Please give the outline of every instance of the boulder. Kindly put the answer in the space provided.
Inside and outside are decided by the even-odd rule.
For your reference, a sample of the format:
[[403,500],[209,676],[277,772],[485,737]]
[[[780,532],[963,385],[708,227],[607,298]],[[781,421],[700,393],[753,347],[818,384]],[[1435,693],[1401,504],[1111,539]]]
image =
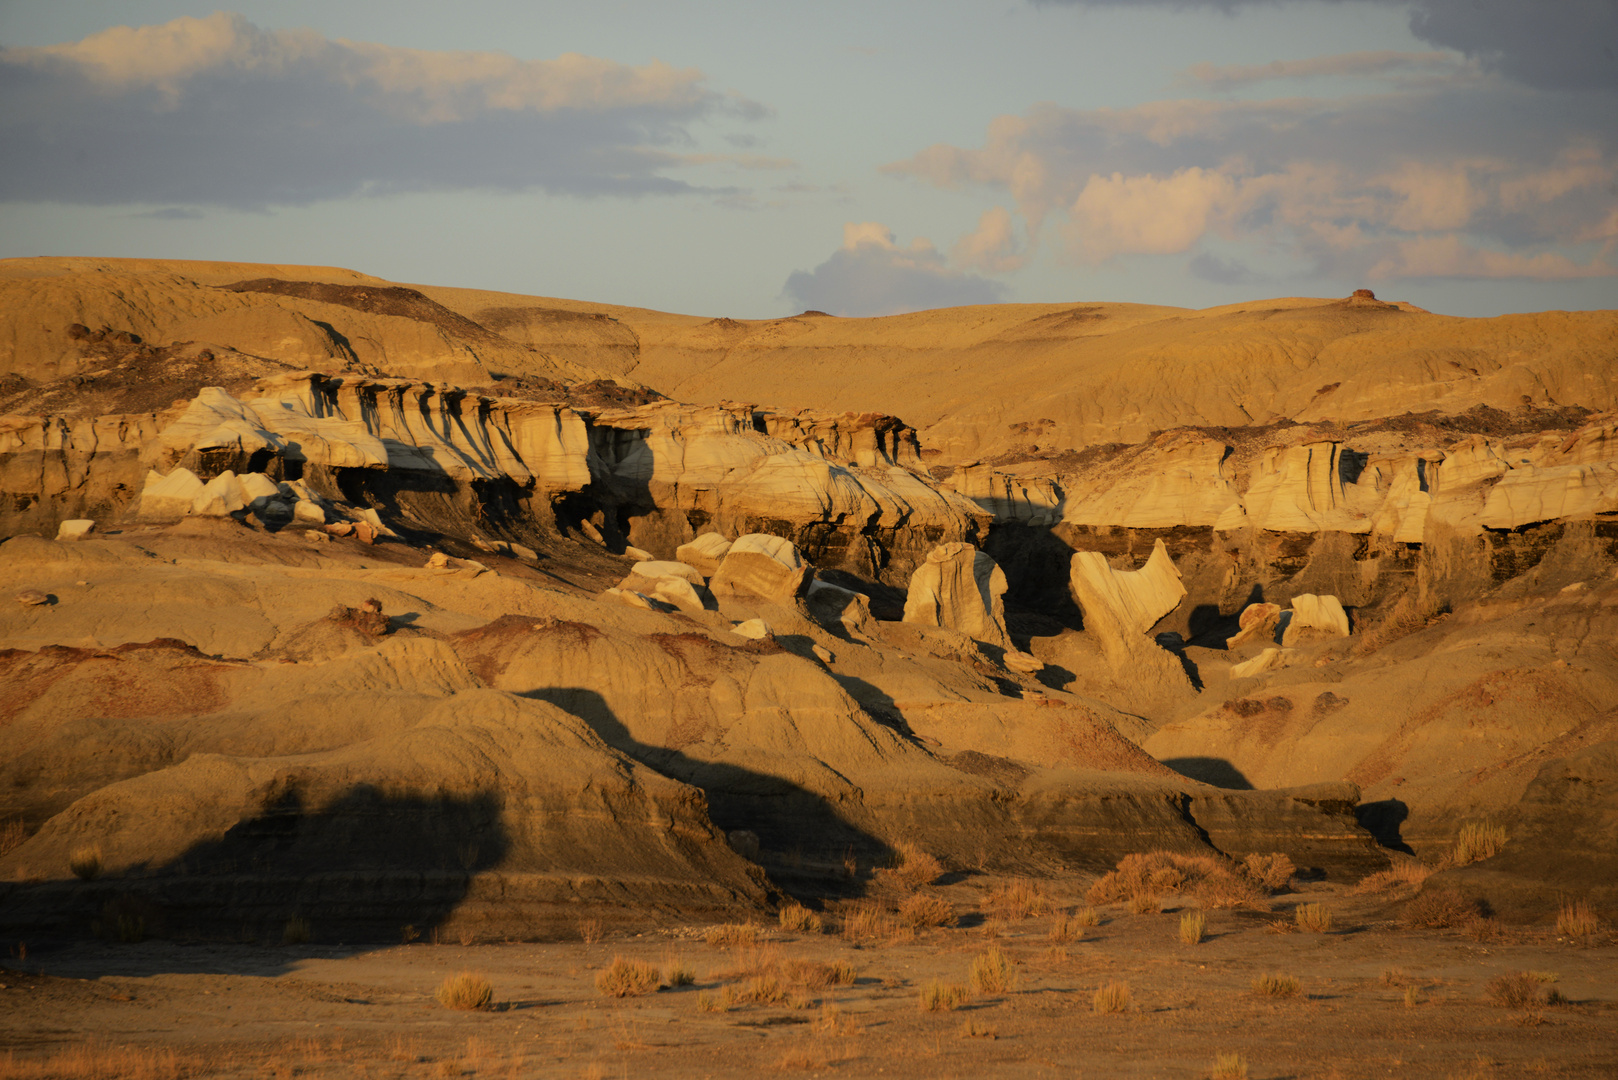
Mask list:
[[57,541],[77,541],[89,535],[97,525],[93,519],[72,519],[63,521],[58,528]]
[[708,584],[716,596],[746,595],[778,602],[791,600],[805,591],[811,570],[796,545],[783,538],[767,534],[749,534],[738,538],[731,546]]
[[761,619],[754,618],[737,624],[730,630],[735,635],[752,640],[768,640],[774,637],[770,627]]
[[1137,571],[1112,570],[1102,553],[1090,551],[1075,552],[1070,563],[1071,588],[1084,614],[1084,629],[1096,638],[1115,667],[1149,650],[1162,654],[1162,650],[1144,636],[1156,623],[1179,606],[1186,594],[1181,575],[1160,538],[1146,564]]
[[647,560],[636,563],[630,574],[654,580],[666,577],[676,577],[698,586],[706,584],[704,575],[691,565],[679,561]]
[[148,472],[139,503],[138,516],[147,519],[177,518],[191,514],[193,503],[205,488],[203,482],[187,468],[177,468],[165,476],[153,470]]
[[1250,639],[1261,635],[1268,629],[1273,629],[1281,614],[1282,610],[1279,605],[1263,602],[1248,605],[1239,615],[1239,633],[1226,640],[1226,648],[1230,649]]
[[1329,595],[1300,594],[1292,598],[1291,616],[1284,629],[1282,639],[1283,646],[1290,647],[1308,637],[1348,637],[1350,632],[1346,613],[1336,597]]
[[805,599],[805,605],[811,617],[824,628],[836,632],[840,630],[849,633],[864,630],[872,620],[869,596],[816,579],[810,582]]
[[705,576],[710,577],[716,573],[722,561],[732,545],[730,541],[717,533],[705,533],[678,547],[675,554],[680,562],[696,568]]
[[1005,625],[1003,596],[1007,588],[1006,577],[992,558],[963,541],[935,547],[912,575],[903,617],[904,622],[946,627],[959,630],[975,640],[1010,650],[1011,646]]

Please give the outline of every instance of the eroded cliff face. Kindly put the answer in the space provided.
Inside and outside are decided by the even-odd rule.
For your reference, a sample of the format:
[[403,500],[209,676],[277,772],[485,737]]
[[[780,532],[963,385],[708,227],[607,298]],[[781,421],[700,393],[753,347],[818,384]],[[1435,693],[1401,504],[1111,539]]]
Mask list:
[[[1587,748],[1618,737],[1618,452],[1602,366],[1590,397],[1507,402],[1502,388],[1590,358],[1604,339],[1590,316],[1542,363],[1477,362],[1477,378],[1423,366],[1416,383],[1444,382],[1447,413],[1385,416],[1384,390],[1344,381],[1299,396],[1293,374],[1260,425],[1248,399],[1185,410],[1125,386],[1046,423],[1010,383],[916,429],[888,412],[786,409],[756,359],[882,346],[912,365],[1000,354],[1030,364],[1063,340],[1111,359],[1073,370],[1147,372],[1179,334],[1256,388],[1243,312],[1174,323],[1158,311],[974,312],[857,325],[807,316],[761,324],[478,301],[325,271],[73,266],[23,291],[33,307],[67,304],[82,330],[46,346],[18,328],[8,340],[35,357],[7,374],[0,436],[0,577],[26,601],[0,615],[11,784],[33,837],[7,867],[56,875],[74,842],[96,839],[123,875],[156,866],[167,905],[189,890],[274,915],[296,879],[393,806],[427,839],[412,904],[501,926],[525,905],[561,912],[580,898],[631,906],[633,866],[653,866],[675,909],[711,913],[763,903],[768,883],[737,861],[722,835],[743,829],[763,844],[771,882],[858,890],[838,875],[847,851],[879,863],[900,836],[957,861],[1046,874],[1098,867],[1133,849],[1281,851],[1332,874],[1362,874],[1387,860],[1370,838],[1434,855],[1467,819],[1516,820],[1537,776],[1605,767]],[[1294,365],[1299,339],[1335,364],[1406,317],[1435,332],[1414,309],[1288,303],[1263,318],[1278,365]],[[624,377],[636,364],[673,365],[685,339],[710,375],[730,370],[755,403],[673,401]],[[592,825],[564,843],[612,870],[584,889],[575,862],[510,841],[569,814]],[[249,896],[224,867],[266,855],[289,829],[299,836],[279,884]],[[184,791],[197,811],[167,838],[124,835],[116,822],[152,813],[163,790]],[[482,856],[449,851],[440,838],[464,827],[491,838]],[[397,917],[401,884],[375,883],[364,900]],[[102,700],[113,671],[151,699]],[[476,359],[454,380],[414,355]],[[89,539],[50,540],[68,519],[95,519]],[[900,621],[915,598],[933,598],[930,617]],[[28,893],[36,915],[61,899],[49,888]],[[331,909],[356,883],[333,869]],[[437,782],[455,805],[422,801]],[[392,794],[355,794],[381,777]]]

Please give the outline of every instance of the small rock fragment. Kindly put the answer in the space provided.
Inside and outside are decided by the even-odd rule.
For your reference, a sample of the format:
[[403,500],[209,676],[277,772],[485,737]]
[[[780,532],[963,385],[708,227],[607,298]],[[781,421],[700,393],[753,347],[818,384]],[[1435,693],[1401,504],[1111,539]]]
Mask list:
[[50,599],[49,595],[39,590],[29,589],[16,593],[16,600],[24,606],[36,606],[48,603]]

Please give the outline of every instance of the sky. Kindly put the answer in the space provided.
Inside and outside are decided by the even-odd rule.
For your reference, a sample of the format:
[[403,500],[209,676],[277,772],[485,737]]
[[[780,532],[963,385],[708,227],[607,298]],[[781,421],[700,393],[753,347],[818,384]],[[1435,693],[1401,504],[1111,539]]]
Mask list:
[[1278,296],[1342,296],[1359,287],[1456,316],[1618,305],[1618,0],[827,0],[796,4],[735,0],[420,2],[416,0],[263,0],[222,8],[186,0],[0,0],[0,257],[68,254],[338,265],[398,281],[474,287],[746,319],[813,310],[860,316],[984,302],[1122,301],[1200,307]]

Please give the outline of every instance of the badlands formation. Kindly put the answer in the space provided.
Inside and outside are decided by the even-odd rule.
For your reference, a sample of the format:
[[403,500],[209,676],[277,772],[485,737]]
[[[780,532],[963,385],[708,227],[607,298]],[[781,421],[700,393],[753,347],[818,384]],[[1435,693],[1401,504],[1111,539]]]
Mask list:
[[480,940],[575,938],[582,913],[622,928],[745,919],[796,898],[818,906],[862,896],[908,842],[959,874],[1084,881],[1134,852],[1289,856],[1304,878],[1347,884],[1415,857],[1438,867],[1469,824],[1505,830],[1499,854],[1428,877],[1518,923],[1545,923],[1570,898],[1618,912],[1618,312],[1454,319],[1371,298],[1274,300],[1203,311],[1120,304],[994,306],[871,319],[729,320],[386,281],[335,268],[63,258],[0,261],[0,825],[0,935],[81,935],[120,904],[157,936],[270,936],[297,917],[333,941],[398,940],[402,929]]

